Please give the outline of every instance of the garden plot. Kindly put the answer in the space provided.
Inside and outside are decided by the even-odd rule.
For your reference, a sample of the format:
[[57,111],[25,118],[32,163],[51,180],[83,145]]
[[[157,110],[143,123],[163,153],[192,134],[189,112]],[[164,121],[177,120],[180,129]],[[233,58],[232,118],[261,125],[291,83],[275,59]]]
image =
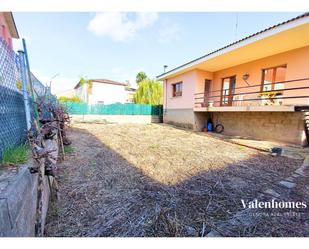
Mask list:
[[[268,188],[276,188],[279,181],[291,175],[293,171],[301,165],[302,160],[279,157],[273,157],[268,154],[189,131],[175,128],[171,126],[155,124],[148,125],[126,124],[75,124],[70,135],[74,150],[59,167],[60,200],[50,208],[46,232],[46,236],[204,236],[221,222],[227,220],[243,208],[241,200],[251,201]],[[299,236],[305,233],[307,224],[301,216],[288,225],[273,221],[272,226],[263,226],[262,230],[254,224],[248,228],[240,227],[222,235],[231,236]],[[300,192],[295,198],[309,198]]]

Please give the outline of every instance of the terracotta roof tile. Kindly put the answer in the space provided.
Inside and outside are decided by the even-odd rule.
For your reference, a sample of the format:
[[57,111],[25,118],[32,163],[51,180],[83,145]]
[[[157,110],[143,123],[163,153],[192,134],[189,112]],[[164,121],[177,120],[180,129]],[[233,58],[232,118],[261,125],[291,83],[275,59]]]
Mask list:
[[[128,84],[127,83],[112,81],[114,80],[104,79],[90,79],[91,82],[101,83],[106,84],[119,85],[124,86],[128,86]],[[80,86],[80,82],[78,82],[76,86],[73,88],[76,89]]]
[[104,79],[91,79],[89,80],[93,82],[104,83],[108,84],[121,85],[126,86],[128,85],[127,83],[112,81],[114,80]]

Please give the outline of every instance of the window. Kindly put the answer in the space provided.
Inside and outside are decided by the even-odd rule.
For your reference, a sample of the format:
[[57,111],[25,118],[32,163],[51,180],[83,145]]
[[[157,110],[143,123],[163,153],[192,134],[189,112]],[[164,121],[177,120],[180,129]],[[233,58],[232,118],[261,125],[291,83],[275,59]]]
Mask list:
[[178,82],[180,83],[176,83],[172,85],[173,89],[173,97],[182,96],[182,82]]
[[286,71],[286,65],[281,65],[283,66],[279,66],[265,69],[262,70],[262,86],[261,90],[264,91],[279,90],[284,88],[284,83],[276,83],[285,81]]

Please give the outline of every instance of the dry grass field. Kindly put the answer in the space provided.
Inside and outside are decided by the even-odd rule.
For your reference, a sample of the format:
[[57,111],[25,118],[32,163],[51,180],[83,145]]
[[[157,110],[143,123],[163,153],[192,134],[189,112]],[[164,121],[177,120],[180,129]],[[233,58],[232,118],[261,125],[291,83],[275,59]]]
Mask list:
[[[211,229],[215,229],[219,223],[231,217],[238,211],[243,209],[241,199],[251,201],[269,187],[276,188],[278,181],[292,174],[295,169],[301,165],[302,161],[283,157],[274,157],[262,152],[226,142],[197,133],[161,124],[142,125],[130,124],[75,124],[71,131],[72,146],[74,150],[59,167],[60,199],[50,208],[46,230],[46,236],[205,236]],[[282,219],[264,221],[257,225],[236,228],[232,231],[221,231],[222,235],[229,236],[298,236],[304,235],[307,224],[302,217],[294,219],[290,224],[284,224]],[[293,194],[294,198],[307,198],[301,189],[299,193]],[[300,229],[290,230],[294,227]]]

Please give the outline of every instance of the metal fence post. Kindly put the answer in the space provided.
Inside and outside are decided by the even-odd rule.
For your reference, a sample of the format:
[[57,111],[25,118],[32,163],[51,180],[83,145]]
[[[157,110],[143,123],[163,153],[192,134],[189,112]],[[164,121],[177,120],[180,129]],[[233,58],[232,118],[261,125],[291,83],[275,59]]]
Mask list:
[[29,97],[27,91],[27,81],[26,68],[24,56],[24,52],[20,50],[18,51],[19,57],[20,69],[22,85],[22,90],[24,101],[25,110],[26,118],[27,130],[30,130],[31,126],[31,119],[29,103]]
[[23,45],[24,55],[26,67],[27,70],[26,71],[28,75],[30,90],[33,102],[34,102],[34,113],[36,121],[36,125],[39,126],[40,122],[39,121],[39,115],[36,101],[36,97],[34,92],[33,83],[32,83],[30,67],[27,50],[26,43],[25,39],[23,37],[22,41]]

